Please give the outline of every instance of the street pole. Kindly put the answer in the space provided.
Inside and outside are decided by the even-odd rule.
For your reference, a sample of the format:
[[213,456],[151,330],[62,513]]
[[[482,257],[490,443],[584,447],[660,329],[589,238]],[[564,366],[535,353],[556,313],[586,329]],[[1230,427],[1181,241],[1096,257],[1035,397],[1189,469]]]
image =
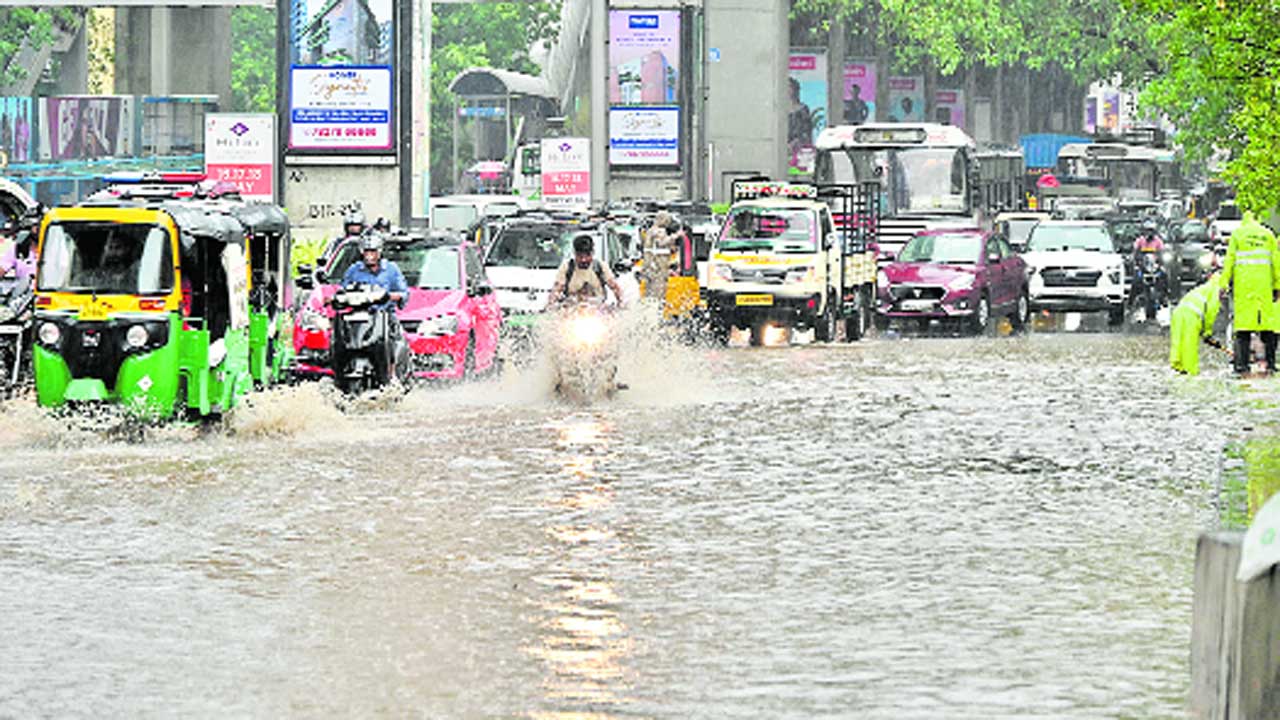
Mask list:
[[412,140],[412,187],[411,218],[424,220],[428,217],[430,189],[430,125],[431,89],[431,57],[433,10],[433,0],[408,0],[415,2],[413,17],[413,40],[412,49],[413,81],[411,102],[413,117]]
[[593,202],[606,202],[608,198],[608,182],[607,147],[609,138],[607,125],[608,111],[608,88],[607,35],[609,4],[608,0],[592,0],[590,21],[591,133],[591,197]]

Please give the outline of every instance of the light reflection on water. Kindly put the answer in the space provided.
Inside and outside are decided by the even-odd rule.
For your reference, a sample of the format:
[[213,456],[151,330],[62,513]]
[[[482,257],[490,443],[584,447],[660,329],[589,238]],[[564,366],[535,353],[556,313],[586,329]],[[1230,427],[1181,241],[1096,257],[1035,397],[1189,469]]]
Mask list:
[[586,410],[562,406],[539,392],[505,394],[516,379],[414,394],[402,402],[337,413],[301,390],[270,397],[223,433],[196,434],[176,429],[138,446],[81,433],[66,442],[57,424],[28,406],[0,408],[0,649],[0,716],[73,715],[90,706],[104,715],[371,716],[590,718],[651,717],[1073,718],[1179,716],[1185,707],[1194,534],[1212,518],[1212,487],[1222,441],[1245,426],[1269,423],[1280,380],[1235,385],[1215,358],[1200,379],[1169,377],[1164,337],[1083,334],[971,339],[909,337],[843,346],[688,351],[631,361],[633,397]]

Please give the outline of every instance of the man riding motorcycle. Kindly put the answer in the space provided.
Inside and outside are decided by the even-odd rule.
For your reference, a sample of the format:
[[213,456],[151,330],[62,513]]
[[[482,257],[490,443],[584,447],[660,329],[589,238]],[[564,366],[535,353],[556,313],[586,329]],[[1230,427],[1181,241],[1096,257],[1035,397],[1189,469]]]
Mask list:
[[[1143,221],[1141,229],[1133,243],[1133,259],[1134,277],[1137,282],[1134,289],[1134,303],[1143,299],[1143,293],[1138,291],[1151,279],[1144,277],[1149,272],[1157,273],[1152,286],[1159,301],[1151,303],[1157,306],[1164,304],[1168,297],[1167,274],[1163,271],[1163,262],[1162,255],[1165,245],[1157,230],[1156,220],[1148,218]],[[1151,257],[1150,270],[1144,260]]]
[[[352,312],[346,315],[340,314],[335,322],[332,350],[333,370],[342,390],[369,388],[366,383],[371,381],[375,387],[398,377],[405,383],[411,377],[410,350],[394,309],[406,303],[409,291],[403,274],[394,262],[381,259],[384,239],[381,233],[373,231],[360,238],[361,259],[351,264],[343,274],[341,290],[326,301],[336,307],[365,308],[377,314],[371,317],[367,312]],[[378,288],[386,292],[371,297],[361,292],[365,287]],[[348,317],[354,324],[350,326],[340,324]],[[358,299],[352,305],[351,290]],[[379,327],[386,335],[377,336]]]
[[355,284],[367,284],[384,288],[388,293],[387,300],[378,305],[378,309],[390,309],[393,303],[402,308],[408,294],[407,283],[401,271],[395,263],[381,258],[384,240],[380,233],[370,233],[359,240],[363,259],[352,264],[344,273],[342,283],[343,287]]
[[563,302],[573,299],[596,301],[602,303],[606,300],[606,288],[612,291],[619,306],[623,302],[621,289],[612,271],[593,256],[594,250],[594,242],[590,236],[580,235],[573,240],[574,255],[560,269],[550,294],[551,303]]

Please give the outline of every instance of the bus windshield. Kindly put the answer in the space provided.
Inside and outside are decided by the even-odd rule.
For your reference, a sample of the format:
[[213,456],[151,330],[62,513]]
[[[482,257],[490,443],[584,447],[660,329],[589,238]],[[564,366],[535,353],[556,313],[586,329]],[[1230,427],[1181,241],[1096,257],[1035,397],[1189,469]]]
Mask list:
[[163,227],[147,224],[96,222],[59,222],[48,225],[40,256],[38,274],[38,288],[45,291],[110,294],[158,294],[172,291],[174,283],[174,267],[170,237]]
[[855,183],[880,182],[884,190],[881,200],[882,215],[892,216],[900,214],[962,214],[969,211],[968,173],[964,154],[960,148],[917,147],[888,149],[853,149],[822,152],[817,169],[819,182]]

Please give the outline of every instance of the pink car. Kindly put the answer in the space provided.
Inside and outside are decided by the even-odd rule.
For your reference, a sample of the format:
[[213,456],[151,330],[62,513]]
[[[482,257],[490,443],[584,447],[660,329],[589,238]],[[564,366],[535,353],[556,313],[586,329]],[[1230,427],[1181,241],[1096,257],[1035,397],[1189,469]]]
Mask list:
[[[453,236],[393,235],[387,241],[382,258],[397,263],[409,287],[408,301],[396,313],[411,348],[415,377],[433,379],[460,379],[497,369],[498,341],[502,317],[498,303],[486,276],[478,247],[469,242],[460,242]],[[336,292],[347,268],[361,259],[357,241],[349,240],[338,247],[326,268],[316,273],[317,285],[306,300],[295,322],[294,343],[296,355],[295,376],[332,375],[329,359],[330,334],[333,311],[325,302]]]

